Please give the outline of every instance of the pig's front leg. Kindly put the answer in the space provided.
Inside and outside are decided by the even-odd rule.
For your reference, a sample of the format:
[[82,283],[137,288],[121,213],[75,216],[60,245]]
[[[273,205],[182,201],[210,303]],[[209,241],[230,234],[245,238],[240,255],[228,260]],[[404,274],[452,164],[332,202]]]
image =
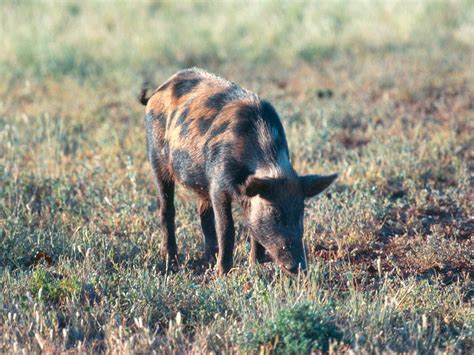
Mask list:
[[211,199],[215,216],[215,224],[219,250],[217,264],[219,274],[223,275],[229,272],[233,264],[233,254],[235,235],[234,225],[231,208],[232,198],[225,193],[221,192],[216,192],[212,194]]

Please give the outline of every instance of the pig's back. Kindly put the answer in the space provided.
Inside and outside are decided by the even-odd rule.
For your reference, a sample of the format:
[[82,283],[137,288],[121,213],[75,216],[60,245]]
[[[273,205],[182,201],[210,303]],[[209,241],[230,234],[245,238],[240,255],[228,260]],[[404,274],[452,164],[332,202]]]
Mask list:
[[198,69],[187,69],[177,73],[157,89],[148,102],[146,111],[147,137],[149,158],[154,161],[164,175],[202,193],[208,193],[210,186],[214,184],[233,191],[239,185],[263,163],[278,160],[282,152],[289,152],[281,123],[273,107],[253,93],[242,88],[238,85]]

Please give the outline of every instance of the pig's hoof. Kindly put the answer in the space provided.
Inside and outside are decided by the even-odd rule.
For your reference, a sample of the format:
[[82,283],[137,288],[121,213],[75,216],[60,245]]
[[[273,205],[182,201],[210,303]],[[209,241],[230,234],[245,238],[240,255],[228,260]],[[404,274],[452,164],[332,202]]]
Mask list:
[[204,262],[206,265],[210,265],[212,266],[216,264],[216,258],[215,254],[209,254],[211,255],[205,254],[204,257]]
[[218,250],[217,248],[213,248],[205,251],[204,256],[204,262],[209,265],[215,265],[217,261],[217,256]]
[[232,264],[228,264],[230,265],[218,265],[218,273],[220,276],[227,275],[231,269],[232,268]]
[[178,265],[178,256],[176,252],[170,253],[168,251],[164,251],[162,250],[160,254],[167,268],[172,269],[176,268]]

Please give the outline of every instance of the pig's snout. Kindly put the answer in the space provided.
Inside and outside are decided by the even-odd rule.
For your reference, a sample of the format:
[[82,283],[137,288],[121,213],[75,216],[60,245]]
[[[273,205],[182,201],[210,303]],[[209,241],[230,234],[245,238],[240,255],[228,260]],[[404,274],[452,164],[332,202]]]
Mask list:
[[293,274],[297,274],[299,271],[306,272],[306,264],[304,259],[303,250],[299,250],[300,248],[284,246],[278,250],[277,255],[277,260],[280,265],[284,270],[286,272]]
[[293,263],[285,265],[284,266],[285,269],[289,272],[293,274],[297,274],[299,271],[306,272],[306,267],[301,263],[297,263],[293,262]]

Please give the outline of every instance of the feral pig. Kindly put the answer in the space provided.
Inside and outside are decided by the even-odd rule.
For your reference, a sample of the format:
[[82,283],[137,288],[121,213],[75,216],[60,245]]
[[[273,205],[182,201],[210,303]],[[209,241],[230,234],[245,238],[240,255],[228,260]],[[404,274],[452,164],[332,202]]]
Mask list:
[[193,68],[180,71],[164,82],[148,99],[143,89],[139,99],[146,108],[147,151],[158,189],[158,198],[163,236],[161,255],[169,261],[176,259],[174,190],[176,181],[194,191],[198,198],[198,209],[205,241],[205,259],[213,264],[217,253],[217,265],[219,274],[226,274],[232,268],[235,233],[231,207],[233,201],[239,202],[243,208],[246,221],[251,232],[251,263],[264,261],[266,252],[286,273],[294,274],[307,268],[303,244],[303,216],[304,200],[321,192],[331,184],[337,175],[322,176],[318,175],[298,176],[290,163],[287,143],[283,127],[275,110],[271,104],[239,86],[200,69]]

